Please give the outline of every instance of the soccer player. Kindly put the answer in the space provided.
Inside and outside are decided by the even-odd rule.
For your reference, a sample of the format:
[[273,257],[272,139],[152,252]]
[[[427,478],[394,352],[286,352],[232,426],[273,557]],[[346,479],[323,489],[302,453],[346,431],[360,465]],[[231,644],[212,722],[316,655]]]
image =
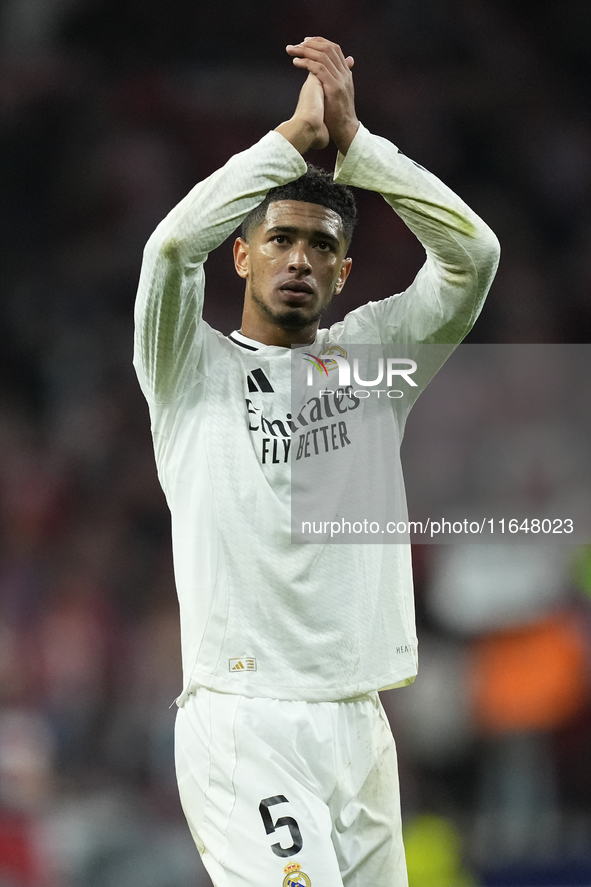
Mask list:
[[[345,58],[338,45],[316,36],[287,49],[295,65],[308,71],[294,115],[197,186],[166,216],[146,245],[136,308],[135,367],[149,406],[159,476],[171,510],[175,576],[180,604],[184,689],[177,702],[176,763],[181,800],[193,837],[216,887],[403,887],[407,882],[402,839],[395,745],[377,691],[410,683],[417,673],[417,658],[409,545],[292,544],[290,540],[290,436],[303,424],[318,429],[323,417],[290,413],[291,359],[294,347],[319,356],[342,343],[457,343],[469,332],[498,266],[498,242],[487,226],[444,184],[359,123],[355,112],[351,57]],[[405,293],[360,307],[330,329],[318,329],[322,312],[344,286],[353,264],[347,253],[356,214],[348,184],[381,193],[425,246],[427,261]],[[243,223],[234,247],[235,267],[246,283],[242,328],[225,337],[201,320],[206,256]],[[301,156],[310,148],[324,148],[331,137],[339,151],[334,178],[309,168]]]

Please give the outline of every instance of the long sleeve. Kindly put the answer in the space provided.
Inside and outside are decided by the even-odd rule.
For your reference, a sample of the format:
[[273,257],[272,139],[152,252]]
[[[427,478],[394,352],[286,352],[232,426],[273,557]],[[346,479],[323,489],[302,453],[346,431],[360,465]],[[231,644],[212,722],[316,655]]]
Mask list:
[[477,318],[497,268],[499,259],[499,243],[493,232],[454,192],[433,175],[406,157],[388,140],[372,134],[361,125],[346,156],[338,154],[335,181],[379,192],[419,239],[426,250],[426,261],[412,284],[404,293],[376,302],[372,302],[353,313],[360,322],[371,325],[382,342],[457,344],[464,338]]
[[303,158],[283,136],[276,132],[270,132],[251,148],[232,157],[225,166],[194,187],[158,226],[146,244],[135,307],[135,340],[134,363],[143,392],[149,401],[157,403],[171,402],[199,382],[201,376],[199,363],[205,326],[201,318],[205,283],[204,264],[210,251],[222,243],[271,188],[299,178],[307,170]]

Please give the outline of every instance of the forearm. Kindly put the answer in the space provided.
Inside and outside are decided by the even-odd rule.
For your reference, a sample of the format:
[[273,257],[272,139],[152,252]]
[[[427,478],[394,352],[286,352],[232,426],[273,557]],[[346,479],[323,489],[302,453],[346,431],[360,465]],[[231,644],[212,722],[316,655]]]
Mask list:
[[[291,119],[277,126],[275,130],[285,137],[299,153],[303,155],[312,145],[317,136],[313,128],[294,119]],[[345,127],[343,127],[336,144],[339,151],[343,156],[346,155],[347,151],[355,136],[359,127],[359,122],[351,122]]]
[[233,156],[225,165],[193,188],[157,227],[147,243],[145,256],[166,250],[171,241],[180,251],[180,259],[187,264],[202,264],[210,251],[220,245],[238,226],[247,214],[259,204],[270,189],[298,178],[305,172],[306,166],[300,155],[282,138],[271,132],[249,149]]
[[313,128],[307,123],[292,119],[284,122],[275,128],[275,132],[280,134],[302,155],[306,153],[312,145],[316,137]]
[[195,382],[200,346],[200,325],[204,288],[203,265],[210,251],[221,244],[251,210],[261,202],[269,188],[294,180],[305,172],[305,161],[279,134],[269,133],[248,151],[236,155],[222,168],[196,186],[168,215],[158,226],[145,247],[135,310],[136,327],[135,364],[146,396],[160,401],[172,399]]
[[335,180],[379,192],[422,242],[428,254],[443,265],[459,270],[470,268],[473,259],[479,264],[489,265],[491,256],[498,255],[498,241],[493,232],[464,201],[436,177],[399,152],[392,143],[361,128],[347,157],[338,156]]
[[416,322],[408,332],[416,340],[428,340],[431,335],[452,324],[442,336],[446,341],[460,340],[476,317],[496,271],[499,257],[499,243],[493,232],[454,192],[434,176],[400,153],[394,145],[361,127],[346,157],[339,156],[335,176],[338,181],[381,193],[387,201],[423,244],[427,254],[427,262],[407,292],[406,323]]

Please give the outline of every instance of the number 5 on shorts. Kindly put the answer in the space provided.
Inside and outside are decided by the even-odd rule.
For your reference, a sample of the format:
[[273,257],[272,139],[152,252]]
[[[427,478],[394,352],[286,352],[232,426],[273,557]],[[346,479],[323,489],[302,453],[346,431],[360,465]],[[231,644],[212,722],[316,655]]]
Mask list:
[[260,802],[259,811],[267,834],[273,834],[279,827],[288,826],[293,843],[291,847],[283,848],[279,842],[271,845],[271,849],[276,856],[283,857],[288,857],[296,854],[302,849],[303,841],[301,833],[298,824],[295,819],[289,816],[280,816],[274,824],[272,818],[269,808],[277,804],[284,803],[288,803],[287,797],[281,795],[265,798]]

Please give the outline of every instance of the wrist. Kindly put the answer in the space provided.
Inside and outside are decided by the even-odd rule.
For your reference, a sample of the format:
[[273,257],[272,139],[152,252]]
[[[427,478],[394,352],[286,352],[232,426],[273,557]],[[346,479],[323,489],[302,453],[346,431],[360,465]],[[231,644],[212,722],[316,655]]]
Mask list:
[[274,129],[280,133],[302,156],[311,146],[315,139],[315,133],[310,125],[294,117],[289,120],[282,123]]
[[355,118],[346,125],[339,129],[338,133],[332,134],[333,140],[337,148],[342,155],[346,155],[349,148],[360,126],[360,122]]

